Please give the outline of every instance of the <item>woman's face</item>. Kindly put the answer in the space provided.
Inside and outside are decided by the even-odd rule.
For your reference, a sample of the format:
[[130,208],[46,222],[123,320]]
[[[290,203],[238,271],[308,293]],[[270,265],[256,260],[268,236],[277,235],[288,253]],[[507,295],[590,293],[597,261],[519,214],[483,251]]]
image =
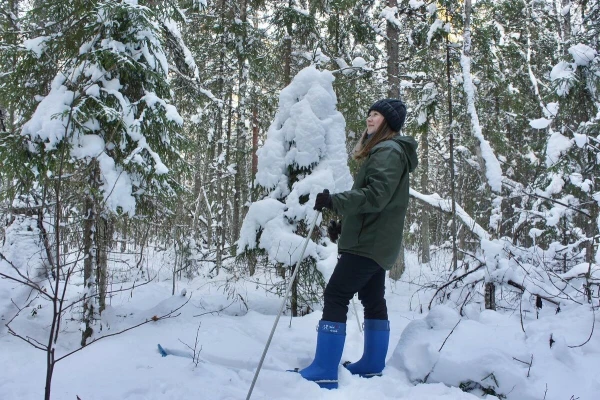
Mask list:
[[366,121],[367,125],[367,133],[370,134],[374,134],[380,126],[383,123],[384,119],[383,115],[376,111],[372,110],[369,114]]

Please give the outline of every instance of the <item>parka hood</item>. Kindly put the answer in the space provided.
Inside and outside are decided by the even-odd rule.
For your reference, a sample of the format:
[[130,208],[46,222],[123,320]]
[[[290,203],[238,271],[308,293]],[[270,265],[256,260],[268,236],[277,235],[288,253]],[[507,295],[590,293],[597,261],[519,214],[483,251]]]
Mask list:
[[391,139],[402,147],[407,157],[408,162],[409,172],[413,172],[418,165],[418,157],[416,152],[418,145],[416,141],[413,137],[409,136],[398,135]]

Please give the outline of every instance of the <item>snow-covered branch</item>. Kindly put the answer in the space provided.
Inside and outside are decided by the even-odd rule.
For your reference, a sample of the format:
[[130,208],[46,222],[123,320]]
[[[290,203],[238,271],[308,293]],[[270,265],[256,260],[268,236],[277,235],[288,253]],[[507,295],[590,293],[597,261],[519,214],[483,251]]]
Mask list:
[[[452,213],[452,203],[450,199],[444,199],[437,194],[427,195],[422,194],[411,188],[410,193],[411,196],[436,208],[446,213]],[[468,229],[481,239],[489,240],[490,234],[482,227],[458,204],[456,204],[456,214]]]

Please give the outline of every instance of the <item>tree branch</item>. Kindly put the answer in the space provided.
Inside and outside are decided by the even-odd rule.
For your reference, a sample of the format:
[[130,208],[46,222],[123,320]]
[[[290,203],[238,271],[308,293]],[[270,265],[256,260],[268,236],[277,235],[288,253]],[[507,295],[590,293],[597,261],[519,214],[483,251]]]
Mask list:
[[[507,284],[516,288],[522,291],[523,292],[527,292],[526,288],[522,285],[511,280],[510,279],[507,283]],[[560,303],[546,296],[541,295],[537,293],[531,293],[557,306],[560,306]]]
[[485,264],[481,264],[476,268],[460,276],[455,278],[443,285],[438,288],[432,298],[429,304],[428,309],[430,310],[433,302],[439,292],[443,289],[449,286],[453,283],[461,280],[467,276],[477,271],[482,268]]
[[120,331],[97,338],[91,341],[84,346],[70,352],[56,359],[55,363],[71,355],[80,351],[86,347],[103,339],[121,334],[151,322],[156,322],[161,320],[178,317],[180,313],[175,315],[173,314],[182,308],[191,300],[191,295],[185,303],[173,310],[166,314],[159,317],[155,316],[140,323]]
[[14,269],[21,279],[8,275],[4,273],[0,272],[0,277],[2,277],[11,280],[29,287],[35,290],[45,297],[49,300],[52,300],[52,297],[43,290],[37,283],[33,281],[28,277],[22,274],[17,267],[0,252],[0,259],[5,261]]

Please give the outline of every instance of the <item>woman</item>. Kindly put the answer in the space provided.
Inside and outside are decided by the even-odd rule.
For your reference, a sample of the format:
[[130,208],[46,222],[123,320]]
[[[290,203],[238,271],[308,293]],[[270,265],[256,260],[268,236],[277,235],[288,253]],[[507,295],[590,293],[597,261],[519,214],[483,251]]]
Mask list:
[[[353,155],[355,159],[363,161],[351,190],[331,195],[327,190],[317,195],[314,208],[319,211],[328,208],[342,215],[341,233],[338,245],[339,254],[338,262],[325,290],[323,315],[318,327],[318,334],[315,358],[311,365],[299,371],[304,378],[330,389],[338,387],[338,367],[344,347],[348,304],[356,292],[364,307],[364,350],[362,358],[357,362],[343,364],[351,373],[367,377],[380,375],[384,367],[389,341],[389,324],[385,299],[385,273],[392,268],[400,252],[404,221],[409,198],[409,173],[417,167],[416,141],[411,137],[398,135],[406,117],[406,106],[398,99],[383,99],[373,104],[368,113],[367,128],[357,145]],[[335,222],[329,229],[330,233],[336,230]]]

